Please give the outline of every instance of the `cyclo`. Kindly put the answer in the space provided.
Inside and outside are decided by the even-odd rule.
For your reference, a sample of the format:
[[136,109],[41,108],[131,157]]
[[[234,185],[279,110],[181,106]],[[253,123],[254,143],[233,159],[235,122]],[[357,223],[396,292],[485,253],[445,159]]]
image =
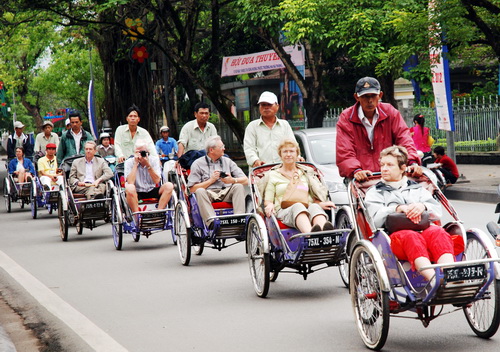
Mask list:
[[[115,187],[111,180],[106,181],[106,197],[98,199],[87,200],[84,194],[73,193],[69,185],[68,179],[72,163],[77,159],[85,157],[84,155],[75,155],[65,158],[62,162],[61,168],[63,169],[65,177],[63,187],[60,186],[58,203],[57,207],[60,226],[60,234],[63,241],[67,241],[69,226],[76,226],[77,234],[82,235],[84,226],[92,230],[99,225],[96,224],[98,220],[110,221],[110,207],[111,199],[109,195],[112,194]],[[97,154],[95,157],[99,157]]]
[[[181,263],[186,266],[189,265],[191,258],[191,249],[193,246],[195,255],[202,255],[206,243],[210,244],[213,249],[221,250],[240,242],[245,241],[250,224],[260,220],[260,226],[264,226],[261,220],[252,213],[234,214],[232,203],[224,202],[219,202],[211,203],[217,216],[207,219],[203,219],[201,215],[195,194],[190,192],[188,188],[186,179],[188,175],[189,171],[185,169],[178,163],[176,166],[176,173],[170,173],[171,180],[174,184],[174,188],[179,191],[179,200],[175,207],[174,226]],[[204,220],[210,220],[213,219],[213,227],[209,229],[206,225]],[[227,243],[228,240],[233,240],[236,242]]]
[[115,182],[117,186],[112,189],[111,196],[112,200],[111,209],[111,220],[114,245],[117,250],[121,250],[123,242],[123,233],[131,233],[134,241],[138,242],[143,234],[147,239],[154,232],[167,230],[171,231],[172,238],[175,245],[175,232],[173,224],[174,208],[177,203],[177,195],[174,189],[166,209],[157,209],[158,205],[158,198],[144,199],[139,204],[140,211],[132,212],[126,201],[124,169],[124,163],[116,164],[115,175]]
[[53,185],[48,189],[44,189],[42,185],[38,176],[36,176],[33,180],[32,186],[30,194],[30,201],[32,218],[36,219],[38,215],[38,208],[45,207],[48,211],[49,214],[52,214],[54,210],[58,209],[60,190],[58,185]]
[[[258,215],[249,221],[247,235],[247,250],[251,276],[256,294],[261,297],[267,297],[270,281],[275,281],[284,269],[291,269],[291,272],[301,274],[305,280],[313,272],[333,266],[343,266],[347,257],[344,248],[348,240],[351,229],[342,228],[333,230],[307,233],[300,233],[296,228],[290,228],[283,224],[274,216],[266,217],[263,211],[263,196],[261,191],[266,185],[258,187],[266,172],[279,164],[269,164],[252,169],[249,178],[252,204]],[[312,167],[317,177],[321,180],[322,175],[313,164],[301,163],[301,165]],[[334,222],[335,217],[332,210],[328,215],[330,221]]]
[[[495,334],[500,324],[500,270],[496,250],[487,235],[482,231],[476,228],[466,230],[453,207],[433,181],[433,174],[429,171],[425,171],[424,175],[414,180],[431,192],[451,216],[453,220],[442,226],[453,239],[455,263],[433,264],[420,269],[434,269],[436,284],[432,285],[417,271],[412,270],[408,262],[398,259],[391,250],[389,232],[388,228],[376,228],[372,219],[369,215],[364,200],[366,191],[380,180],[380,173],[376,173],[369,181],[362,183],[352,180],[348,189],[350,201],[355,223],[354,230],[358,240],[350,249],[350,290],[357,328],[366,347],[375,350],[381,349],[385,344],[388,334],[390,317],[408,317],[420,320],[426,328],[432,320],[442,315],[459,310],[463,311],[469,325],[476,335],[482,338],[489,338]],[[414,315],[402,315],[409,311]]]
[[35,180],[34,177],[31,181],[23,182],[17,182],[11,174],[7,174],[3,184],[4,196],[5,203],[7,212],[10,213],[12,209],[12,202],[20,202],[20,208],[23,209],[25,205],[30,203],[32,198],[32,190],[35,184]]

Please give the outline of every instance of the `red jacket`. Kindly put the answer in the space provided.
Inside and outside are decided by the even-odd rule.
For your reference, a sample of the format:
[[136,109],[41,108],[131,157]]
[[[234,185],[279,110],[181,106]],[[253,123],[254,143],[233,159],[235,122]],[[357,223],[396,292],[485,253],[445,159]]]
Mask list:
[[459,172],[457,166],[449,156],[445,155],[442,156],[435,159],[435,163],[441,163],[443,168],[449,170],[457,179],[459,176]]
[[344,110],[341,114],[337,124],[336,157],[336,162],[341,176],[352,178],[355,171],[359,169],[364,170],[368,170],[376,172],[380,171],[379,158],[380,152],[387,147],[394,145],[399,145],[403,146],[408,150],[409,156],[409,165],[416,163],[420,164],[420,159],[406,124],[398,110],[388,103],[378,103],[379,118],[374,128],[374,132],[373,143],[370,142],[366,129],[358,116],[358,112],[359,102],[351,107]]

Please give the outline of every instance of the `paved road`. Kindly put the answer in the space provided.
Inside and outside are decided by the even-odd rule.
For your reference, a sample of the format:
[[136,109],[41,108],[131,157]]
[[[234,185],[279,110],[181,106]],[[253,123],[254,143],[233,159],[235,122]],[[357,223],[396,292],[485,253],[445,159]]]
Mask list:
[[[40,294],[52,314],[36,309],[31,318],[43,320],[55,313],[67,320],[64,324],[53,318],[48,321],[49,330],[57,333],[64,350],[71,351],[101,350],[162,351],[366,351],[355,328],[348,292],[342,285],[336,268],[313,273],[306,282],[299,275],[283,274],[272,284],[268,299],[260,299],[253,292],[243,244],[219,252],[207,248],[201,257],[193,257],[190,267],[183,267],[179,262],[177,248],[173,246],[168,232],[154,234],[148,239],[143,237],[137,244],[127,235],[122,251],[116,251],[113,245],[110,225],[104,225],[77,237],[75,229],[70,227],[69,242],[60,241],[57,218],[42,211],[39,219],[32,220],[28,211],[14,205],[12,214],[6,214],[4,206],[0,206],[0,262],[28,283],[32,295]],[[487,342],[474,336],[461,312],[438,318],[426,330],[418,320],[391,319],[391,326],[385,351],[497,351],[500,344],[500,334]],[[455,204],[467,227],[478,227],[484,229],[487,221],[495,219],[493,204],[457,202]],[[87,345],[75,335],[83,337]]]

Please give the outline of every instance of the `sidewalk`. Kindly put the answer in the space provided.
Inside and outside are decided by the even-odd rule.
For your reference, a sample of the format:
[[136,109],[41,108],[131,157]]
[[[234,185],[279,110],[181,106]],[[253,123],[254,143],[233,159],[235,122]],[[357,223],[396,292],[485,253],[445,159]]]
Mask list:
[[456,183],[450,187],[444,192],[448,199],[462,200],[476,202],[496,203],[500,202],[500,197],[497,193],[497,188],[500,182],[500,165],[470,164],[458,164],[458,169],[461,176]]

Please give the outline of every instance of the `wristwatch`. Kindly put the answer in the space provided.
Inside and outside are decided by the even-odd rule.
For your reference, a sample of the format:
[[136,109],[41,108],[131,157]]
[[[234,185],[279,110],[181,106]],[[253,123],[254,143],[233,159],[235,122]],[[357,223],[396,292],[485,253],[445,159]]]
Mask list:
[[238,179],[236,178],[234,178],[234,184],[238,183]]

